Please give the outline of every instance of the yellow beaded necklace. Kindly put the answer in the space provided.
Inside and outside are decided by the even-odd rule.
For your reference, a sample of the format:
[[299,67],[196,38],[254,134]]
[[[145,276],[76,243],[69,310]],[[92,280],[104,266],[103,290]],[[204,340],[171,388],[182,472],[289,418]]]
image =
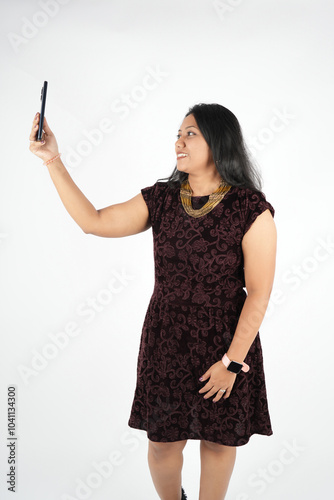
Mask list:
[[228,184],[222,179],[220,185],[214,192],[209,195],[209,198],[205,205],[199,209],[193,209],[191,201],[191,193],[192,193],[189,182],[187,178],[181,185],[180,189],[180,193],[182,204],[186,212],[191,216],[197,218],[202,216],[206,214],[212,210],[223,198],[232,186]]

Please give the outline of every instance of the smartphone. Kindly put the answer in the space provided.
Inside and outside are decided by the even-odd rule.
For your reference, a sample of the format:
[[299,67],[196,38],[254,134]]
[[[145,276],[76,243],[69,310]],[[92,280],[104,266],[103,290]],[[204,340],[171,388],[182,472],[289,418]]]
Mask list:
[[42,136],[44,121],[45,107],[46,103],[46,99],[48,83],[47,81],[44,81],[43,88],[42,86],[41,93],[41,108],[40,115],[38,132],[36,141],[40,141],[42,140]]

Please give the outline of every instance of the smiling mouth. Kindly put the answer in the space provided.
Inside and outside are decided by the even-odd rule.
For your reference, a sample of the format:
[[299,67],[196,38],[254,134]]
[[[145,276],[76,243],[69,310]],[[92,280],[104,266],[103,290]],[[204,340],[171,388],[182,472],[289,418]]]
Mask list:
[[186,154],[179,154],[181,155],[177,155],[177,160],[185,158],[189,155]]

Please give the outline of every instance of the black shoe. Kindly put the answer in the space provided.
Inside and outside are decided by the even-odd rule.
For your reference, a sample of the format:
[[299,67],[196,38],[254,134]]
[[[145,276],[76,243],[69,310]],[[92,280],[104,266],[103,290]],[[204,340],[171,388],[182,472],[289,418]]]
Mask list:
[[181,500],[187,500],[187,496],[184,491],[182,487],[181,486],[182,492],[182,496]]

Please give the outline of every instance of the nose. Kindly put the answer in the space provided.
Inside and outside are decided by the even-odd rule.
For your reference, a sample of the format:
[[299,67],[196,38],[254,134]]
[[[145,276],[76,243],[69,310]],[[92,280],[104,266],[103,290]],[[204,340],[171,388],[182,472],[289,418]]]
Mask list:
[[175,143],[176,150],[182,147],[182,145],[184,145],[185,144],[183,139],[181,138],[183,137],[181,137],[177,139]]

